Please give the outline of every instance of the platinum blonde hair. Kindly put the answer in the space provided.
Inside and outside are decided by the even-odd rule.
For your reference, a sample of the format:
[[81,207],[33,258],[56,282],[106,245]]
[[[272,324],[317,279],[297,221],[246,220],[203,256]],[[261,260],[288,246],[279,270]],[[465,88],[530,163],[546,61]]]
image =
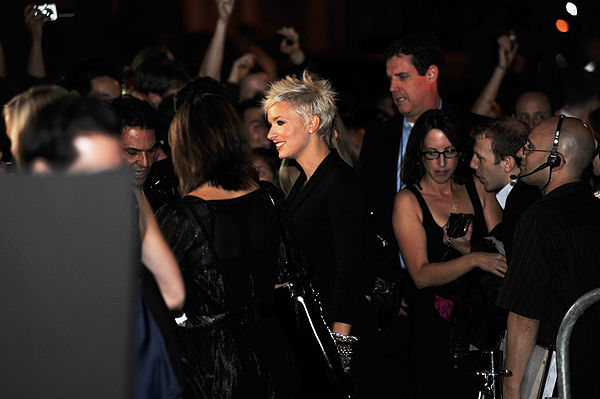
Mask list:
[[329,144],[334,138],[333,123],[336,113],[335,97],[336,93],[332,89],[331,84],[328,80],[320,79],[305,70],[301,79],[292,76],[288,76],[272,83],[267,90],[265,97],[262,103],[265,113],[274,105],[281,102],[287,102],[292,105],[296,113],[301,117],[306,125],[313,115],[317,115],[320,120],[319,126],[314,133],[322,140]]

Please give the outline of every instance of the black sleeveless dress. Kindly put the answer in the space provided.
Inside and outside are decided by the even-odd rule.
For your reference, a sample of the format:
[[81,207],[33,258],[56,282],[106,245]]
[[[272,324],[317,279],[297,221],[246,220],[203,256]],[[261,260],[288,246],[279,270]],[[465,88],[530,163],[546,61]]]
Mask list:
[[[454,281],[442,286],[416,289],[408,299],[411,348],[411,358],[417,391],[417,398],[460,397],[475,397],[476,392],[474,387],[476,380],[465,370],[453,367],[450,352],[452,340],[451,322],[442,317],[436,308],[435,302],[439,302],[440,298],[455,300],[459,294],[463,281],[469,278],[465,275]],[[406,186],[416,197],[423,212],[423,225],[427,238],[427,250],[429,262],[440,262],[446,249],[443,243],[443,229],[435,221],[427,205],[418,188],[414,186]],[[477,240],[487,233],[482,207],[472,177],[466,182],[466,188],[474,210],[472,242]],[[456,252],[453,256],[446,258],[451,259],[461,255]],[[455,302],[453,312],[458,310]]]

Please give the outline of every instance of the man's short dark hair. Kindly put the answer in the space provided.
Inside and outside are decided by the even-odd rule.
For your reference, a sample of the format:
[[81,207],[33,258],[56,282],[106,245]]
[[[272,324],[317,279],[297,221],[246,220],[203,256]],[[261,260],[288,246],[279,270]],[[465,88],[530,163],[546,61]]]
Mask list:
[[176,62],[164,56],[159,56],[148,59],[140,64],[134,72],[134,89],[144,94],[155,93],[162,96],[171,88],[176,87],[182,87],[188,80],[188,75],[182,66]]
[[100,133],[113,137],[118,138],[118,130],[119,126],[117,116],[109,105],[97,99],[70,95],[55,101],[41,110],[35,119],[24,132],[22,137],[21,158],[23,162],[23,167],[27,170],[35,158],[44,158],[54,170],[65,170],[77,159],[78,153],[73,143],[77,137]]
[[504,119],[493,120],[487,125],[476,128],[471,131],[471,137],[475,139],[480,135],[491,140],[491,146],[494,157],[494,163],[497,164],[506,157],[510,156],[514,158],[519,167],[521,159],[516,155],[525,143],[530,132],[529,126],[520,120],[513,118],[502,118]]
[[138,127],[143,129],[156,130],[158,123],[158,118],[157,111],[147,102],[128,95],[114,99],[110,104],[113,106],[120,121],[121,132],[126,127]]
[[412,55],[412,62],[416,69],[419,75],[423,76],[431,65],[436,65],[439,70],[443,69],[445,62],[445,58],[444,54],[440,48],[437,39],[431,35],[414,33],[406,35],[399,39],[392,42],[386,49],[384,53],[386,61],[395,56],[408,55]]

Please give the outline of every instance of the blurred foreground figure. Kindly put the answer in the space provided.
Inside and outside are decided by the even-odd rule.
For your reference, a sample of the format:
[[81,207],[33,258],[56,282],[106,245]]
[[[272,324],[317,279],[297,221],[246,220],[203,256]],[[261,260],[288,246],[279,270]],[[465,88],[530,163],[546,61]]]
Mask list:
[[[140,192],[136,191],[139,220],[133,232],[144,267],[139,270],[141,287],[136,314],[135,351],[136,357],[133,390],[133,398],[175,398],[181,393],[182,381],[177,379],[179,364],[174,338],[174,324],[167,309],[177,309],[183,306],[185,294],[182,278],[175,260],[159,230],[149,205]],[[23,134],[21,153],[24,169],[33,173],[91,173],[120,168],[122,164],[117,118],[110,108],[97,100],[87,99],[76,96],[67,96],[40,111],[36,119]]]

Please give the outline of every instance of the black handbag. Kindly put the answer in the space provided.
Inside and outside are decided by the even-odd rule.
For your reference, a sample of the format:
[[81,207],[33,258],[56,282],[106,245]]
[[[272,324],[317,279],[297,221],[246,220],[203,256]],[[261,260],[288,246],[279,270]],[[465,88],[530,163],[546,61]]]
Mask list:
[[274,207],[279,219],[282,237],[282,246],[280,250],[280,260],[287,283],[275,290],[275,314],[281,323],[293,349],[303,381],[301,392],[302,396],[313,397],[354,398],[356,394],[356,387],[350,374],[344,370],[340,356],[330,330],[324,319],[321,304],[317,294],[306,280],[306,264],[296,235],[283,203],[282,197],[275,187],[267,183],[261,182],[265,195]]

